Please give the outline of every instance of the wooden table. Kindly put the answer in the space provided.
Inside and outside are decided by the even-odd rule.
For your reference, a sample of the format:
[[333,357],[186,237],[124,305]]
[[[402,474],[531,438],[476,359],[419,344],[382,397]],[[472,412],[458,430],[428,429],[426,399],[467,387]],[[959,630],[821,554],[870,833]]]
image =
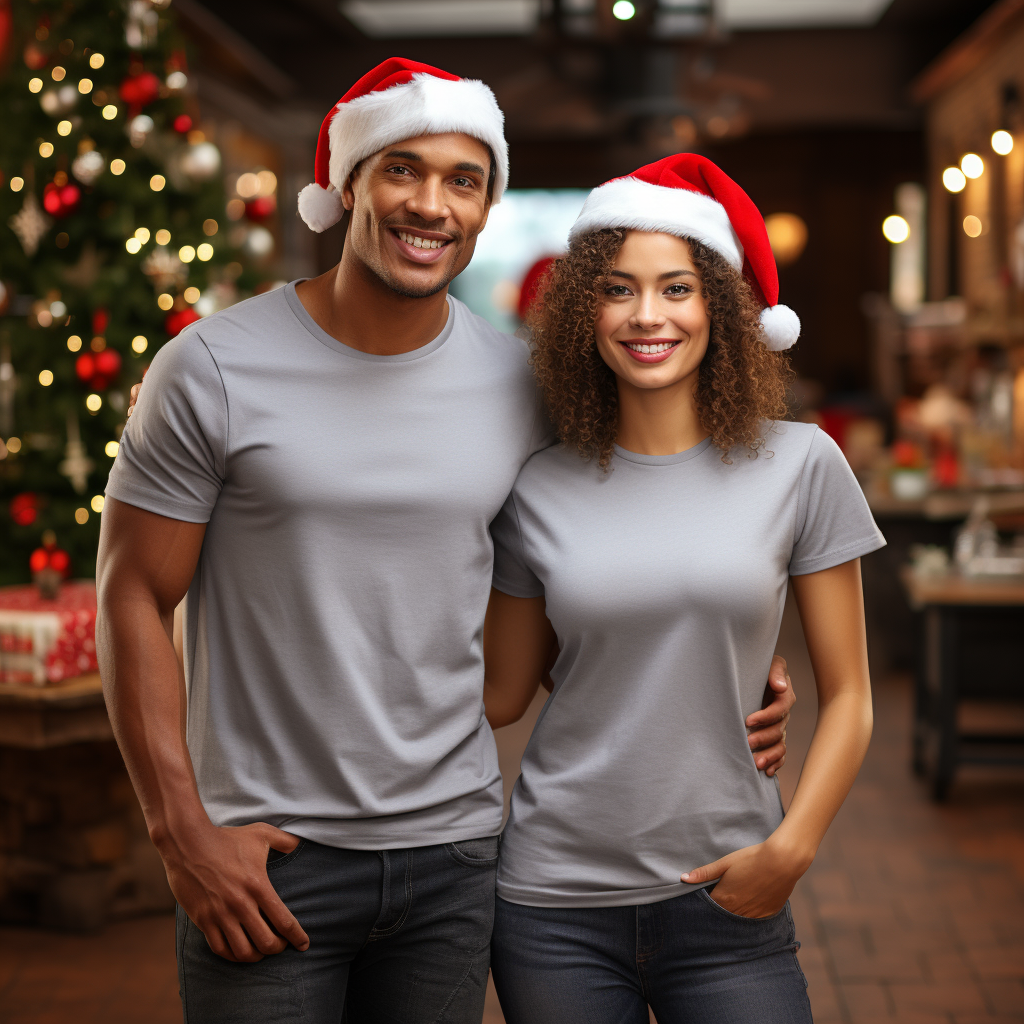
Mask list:
[[99,673],[94,673],[41,687],[22,685],[0,684],[0,746],[33,749],[44,749],[72,743],[113,739],[113,734],[106,712]]
[[946,799],[958,763],[1024,764],[1024,735],[1008,733],[959,732],[956,713],[961,699],[1024,700],[1024,583],[1021,579],[973,578],[950,575],[939,577],[920,576],[908,567],[900,574],[910,606],[920,615],[919,650],[916,675],[913,762],[915,772],[929,776],[936,799]]

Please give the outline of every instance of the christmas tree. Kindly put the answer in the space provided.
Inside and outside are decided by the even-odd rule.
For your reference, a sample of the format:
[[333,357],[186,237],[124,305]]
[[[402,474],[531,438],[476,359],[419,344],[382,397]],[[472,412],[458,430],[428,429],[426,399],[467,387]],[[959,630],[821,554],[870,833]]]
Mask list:
[[275,178],[269,171],[242,175],[237,187],[241,197],[227,202],[219,152],[199,127],[183,42],[169,0],[20,0],[0,0],[0,107],[4,112],[4,131],[0,135],[0,583],[25,582],[49,562],[76,577],[93,575],[104,484],[117,450],[130,387],[139,380],[156,350],[187,324],[236,300],[259,284],[259,275],[243,260],[243,250],[263,252],[273,240],[263,226],[231,227],[231,219],[264,220],[273,213]]

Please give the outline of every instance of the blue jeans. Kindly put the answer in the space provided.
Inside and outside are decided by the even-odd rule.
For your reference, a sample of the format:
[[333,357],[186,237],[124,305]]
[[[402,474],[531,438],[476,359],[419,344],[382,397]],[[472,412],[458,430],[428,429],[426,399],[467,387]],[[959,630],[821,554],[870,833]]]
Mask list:
[[273,886],[310,937],[310,947],[303,953],[291,946],[256,963],[234,963],[213,954],[200,930],[178,908],[177,945],[180,990],[186,1024],[419,1024],[480,1024],[486,993],[498,847],[497,836],[434,846],[376,852],[339,849],[304,840],[287,856],[271,852],[267,870]]
[[507,1024],[648,1024],[650,1005],[660,1024],[810,1024],[812,1019],[804,976],[797,962],[795,932],[789,906],[766,920],[738,917],[716,904],[703,888],[660,902],[636,906],[561,909],[523,906],[498,898],[492,945],[492,972]]

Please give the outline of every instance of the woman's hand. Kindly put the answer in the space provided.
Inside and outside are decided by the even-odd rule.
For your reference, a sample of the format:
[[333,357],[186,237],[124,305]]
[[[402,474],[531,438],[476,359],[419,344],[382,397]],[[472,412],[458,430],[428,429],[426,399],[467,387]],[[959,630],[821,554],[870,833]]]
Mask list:
[[770,838],[765,842],[733,852],[712,863],[694,869],[681,875],[681,881],[690,884],[700,884],[719,878],[718,883],[709,894],[714,901],[731,913],[750,918],[765,918],[780,912],[791,894],[796,883],[809,866],[814,856],[785,849]]

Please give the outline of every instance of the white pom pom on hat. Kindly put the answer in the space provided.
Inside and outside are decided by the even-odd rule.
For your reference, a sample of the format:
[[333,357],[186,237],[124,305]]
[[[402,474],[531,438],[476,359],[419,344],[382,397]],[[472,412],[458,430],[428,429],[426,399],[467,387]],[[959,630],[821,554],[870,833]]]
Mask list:
[[508,151],[503,132],[503,115],[491,90],[480,81],[464,79],[431,66],[402,58],[389,58],[358,80],[325,117],[319,132],[315,162],[315,182],[302,188],[298,196],[298,211],[306,225],[320,233],[339,221],[345,213],[340,193],[357,164],[385,147],[419,135],[462,132],[488,144],[495,159],[495,174],[491,202],[499,203],[508,182]]
[[585,233],[606,228],[619,228],[672,234],[695,239],[722,255],[730,265],[744,274],[763,306],[761,320],[764,342],[773,352],[789,349],[800,335],[800,320],[792,309],[778,303],[778,274],[762,216],[747,194],[713,162],[698,154],[672,155],[600,186],[590,193],[569,235],[571,240]]

